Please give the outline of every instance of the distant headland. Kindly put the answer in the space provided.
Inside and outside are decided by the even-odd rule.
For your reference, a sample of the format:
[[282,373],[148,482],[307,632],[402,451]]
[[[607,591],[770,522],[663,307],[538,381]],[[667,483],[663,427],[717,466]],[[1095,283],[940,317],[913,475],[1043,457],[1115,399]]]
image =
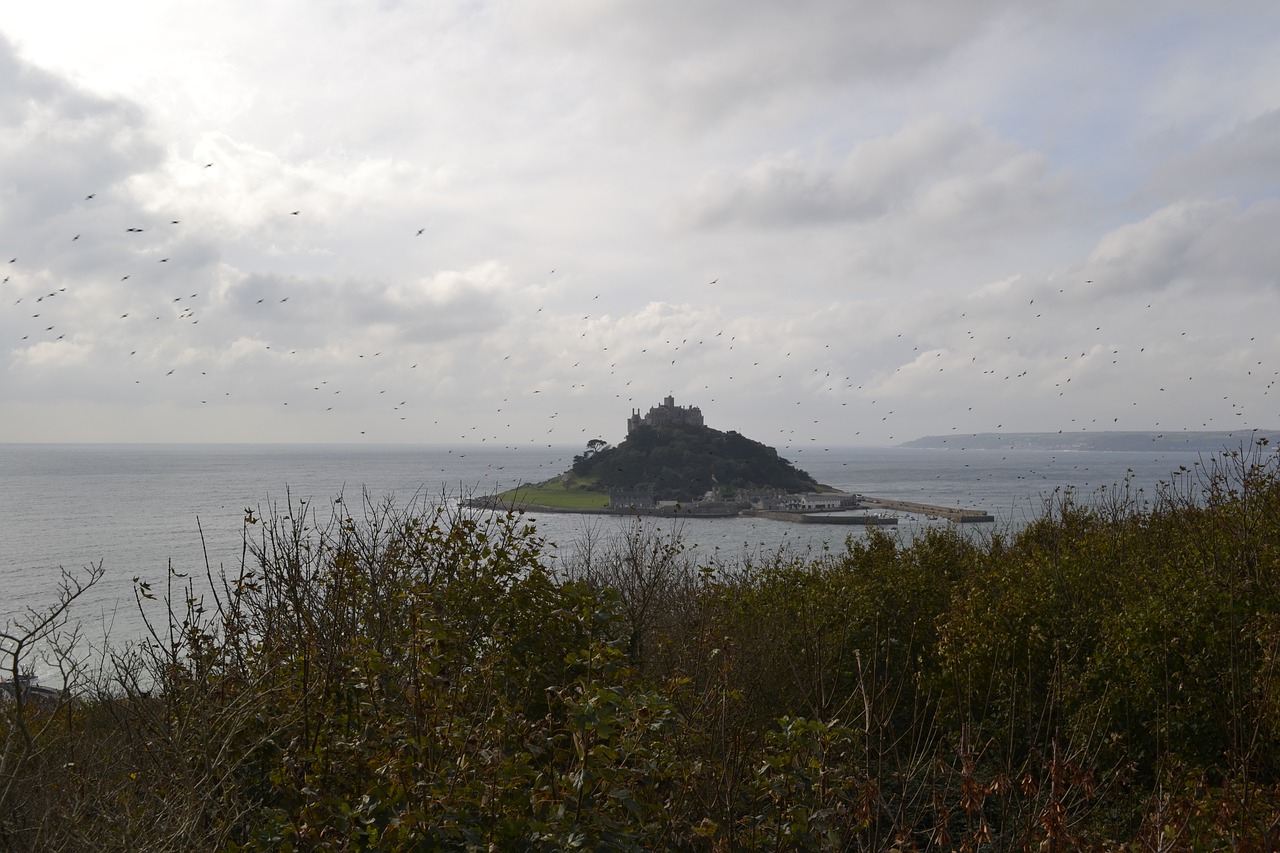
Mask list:
[[901,443],[901,447],[947,449],[1073,451],[1183,451],[1213,453],[1241,449],[1262,440],[1273,444],[1280,440],[1280,430],[1256,430],[1238,429],[1227,431],[1168,431],[1028,432],[1015,432],[932,435]]
[[790,521],[855,524],[893,524],[897,518],[881,510],[894,509],[963,521],[992,520],[982,511],[906,504],[840,491],[821,483],[778,454],[777,450],[733,431],[721,431],[707,426],[698,406],[678,406],[669,395],[645,414],[634,408],[627,421],[627,437],[615,447],[602,439],[591,439],[567,472],[540,483],[527,483],[498,495],[471,499],[473,508],[534,510],[538,511],[719,517],[754,515]]

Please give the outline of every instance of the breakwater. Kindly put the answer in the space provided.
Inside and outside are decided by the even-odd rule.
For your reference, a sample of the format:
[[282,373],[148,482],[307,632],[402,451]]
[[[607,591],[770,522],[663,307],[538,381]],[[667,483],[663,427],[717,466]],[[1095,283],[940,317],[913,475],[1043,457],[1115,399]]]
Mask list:
[[555,506],[509,500],[496,496],[479,497],[464,501],[464,505],[474,509],[564,514],[706,518],[750,517],[806,524],[849,525],[860,526],[897,524],[898,517],[884,514],[880,511],[904,512],[929,518],[941,518],[960,523],[994,522],[994,516],[981,510],[949,507],[859,495],[856,509],[873,512],[849,512],[849,509],[799,511],[743,509],[728,504],[700,505],[696,503],[656,508],[591,508]]
[[955,522],[966,523],[993,522],[994,516],[982,510],[946,507],[934,505],[859,495],[859,505],[865,508],[889,510],[946,519]]
[[898,517],[875,514],[852,514],[844,512],[836,513],[827,511],[793,512],[769,510],[746,510],[741,513],[742,516],[808,524],[849,525],[863,526],[876,525],[894,525],[898,523]]
[[737,506],[724,504],[706,505],[695,503],[650,508],[630,507],[617,508],[609,507],[579,507],[550,505],[507,499],[500,496],[487,496],[463,500],[461,505],[474,509],[536,513],[547,513],[593,515],[700,518],[721,518],[736,517],[742,513]]

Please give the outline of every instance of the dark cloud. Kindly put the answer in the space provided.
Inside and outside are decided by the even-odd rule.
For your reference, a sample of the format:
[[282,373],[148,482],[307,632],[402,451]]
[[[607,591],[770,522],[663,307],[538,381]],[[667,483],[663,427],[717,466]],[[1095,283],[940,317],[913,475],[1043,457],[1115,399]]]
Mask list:
[[1148,193],[1157,193],[1165,198],[1189,195],[1214,197],[1229,194],[1247,201],[1280,193],[1280,109],[1273,109],[1237,124],[1226,132],[1216,135],[1188,152],[1176,155],[1159,166],[1153,173],[1148,185]]
[[973,123],[928,120],[910,126],[893,135],[860,142],[838,162],[807,159],[796,153],[766,156],[743,170],[720,169],[703,178],[686,202],[680,218],[700,228],[736,223],[770,227],[832,222],[857,222],[893,216],[914,216],[930,222],[932,231],[971,230],[980,223],[988,229],[993,224],[1019,225],[1051,215],[1063,192],[1062,181],[1053,179],[1046,158],[998,136],[989,129]]
[[649,119],[707,129],[742,112],[764,108],[783,98],[811,99],[816,92],[880,85],[915,74],[965,43],[1010,5],[1002,0],[939,4],[915,0],[890,4],[833,0],[803,0],[782,4],[760,0],[717,0],[692,4],[675,0],[597,4],[568,1],[541,5],[523,15],[526,27],[551,43],[588,58],[603,88],[623,93],[623,106]]
[[127,101],[91,94],[20,59],[10,41],[0,34],[0,186],[5,202],[0,208],[0,217],[6,231],[25,231],[74,210],[89,193],[105,194],[126,178],[157,165],[162,154],[140,107]]
[[446,344],[496,329],[508,313],[495,286],[503,274],[489,265],[462,272],[445,271],[427,279],[394,281],[338,277],[309,277],[251,272],[224,291],[225,314],[240,328],[270,328],[277,339],[292,346],[322,348],[336,342],[363,338],[408,344]]

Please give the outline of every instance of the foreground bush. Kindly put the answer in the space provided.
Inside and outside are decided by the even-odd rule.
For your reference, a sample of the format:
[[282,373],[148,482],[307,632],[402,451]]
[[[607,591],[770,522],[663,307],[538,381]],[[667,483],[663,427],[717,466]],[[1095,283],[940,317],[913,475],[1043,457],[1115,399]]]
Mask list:
[[[1261,446],[1217,459],[1168,486],[1150,504],[1123,492],[1084,505],[1061,493],[1026,530],[980,543],[943,529],[906,544],[874,531],[839,551],[732,565],[696,565],[678,541],[637,525],[584,548],[555,568],[536,532],[517,515],[487,516],[423,505],[366,504],[354,514],[340,500],[321,513],[302,501],[246,517],[246,560],[236,573],[196,581],[173,573],[165,596],[139,581],[139,603],[166,598],[172,621],[154,626],[148,641],[107,653],[90,689],[55,706],[9,700],[0,715],[0,849],[473,850],[647,849],[732,850],[1163,850],[1280,848],[1280,475],[1275,454]],[[9,627],[0,638],[7,668],[15,675],[40,644],[61,661],[77,662],[64,613],[94,574],[68,585],[50,619]]]

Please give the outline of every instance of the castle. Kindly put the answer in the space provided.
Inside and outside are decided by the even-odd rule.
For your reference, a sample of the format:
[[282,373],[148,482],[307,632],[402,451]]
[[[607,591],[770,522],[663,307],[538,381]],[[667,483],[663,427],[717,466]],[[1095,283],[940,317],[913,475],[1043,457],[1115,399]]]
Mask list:
[[679,407],[675,405],[673,396],[668,395],[660,406],[651,407],[647,415],[641,416],[638,409],[634,409],[627,422],[627,434],[629,435],[638,427],[642,425],[661,427],[673,425],[696,426],[704,426],[703,414],[697,406]]

